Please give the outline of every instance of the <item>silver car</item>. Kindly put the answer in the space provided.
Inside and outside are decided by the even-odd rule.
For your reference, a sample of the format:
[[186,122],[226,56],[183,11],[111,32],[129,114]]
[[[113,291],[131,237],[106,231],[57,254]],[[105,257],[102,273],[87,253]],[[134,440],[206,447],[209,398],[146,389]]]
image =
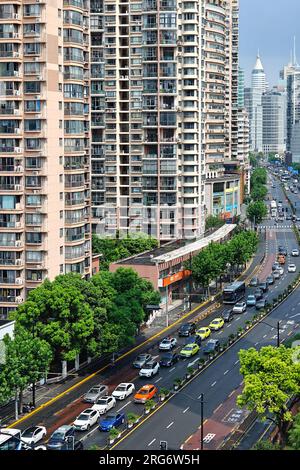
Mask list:
[[136,359],[133,362],[133,367],[138,369],[142,369],[142,368],[145,364],[153,359],[153,358],[151,355],[146,353],[141,353],[143,354],[138,355]]
[[108,394],[108,388],[106,385],[100,384],[93,387],[84,395],[83,400],[85,402],[90,403],[94,403],[100,398]]

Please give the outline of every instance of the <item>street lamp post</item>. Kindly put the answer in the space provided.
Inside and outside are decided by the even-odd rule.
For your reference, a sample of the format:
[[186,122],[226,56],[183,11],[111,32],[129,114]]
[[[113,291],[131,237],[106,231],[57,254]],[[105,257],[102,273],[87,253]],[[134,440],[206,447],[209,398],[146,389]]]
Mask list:
[[204,450],[204,395],[205,394],[201,393],[198,399],[196,399],[185,393],[181,391],[176,392],[182,394],[180,395],[184,395],[188,398],[198,403],[200,399],[200,450]]
[[[280,321],[277,321],[277,346],[279,349],[280,345]],[[260,323],[262,323],[272,328],[274,328],[274,325],[272,325],[264,321],[260,321]]]
[[[192,284],[192,276],[190,273],[189,280],[189,311],[193,310],[192,309],[191,296]],[[191,273],[192,271],[192,253],[190,253],[189,262],[189,267]]]

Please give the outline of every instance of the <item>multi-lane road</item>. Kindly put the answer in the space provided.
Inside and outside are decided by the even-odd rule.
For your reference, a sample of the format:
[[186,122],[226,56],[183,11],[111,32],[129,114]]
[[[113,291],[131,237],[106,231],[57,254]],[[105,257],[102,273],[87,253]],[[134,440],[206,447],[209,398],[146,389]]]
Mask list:
[[[192,382],[157,409],[157,411],[116,445],[115,449],[132,450],[139,449],[158,450],[160,440],[167,440],[169,449],[178,449],[200,425],[200,404],[199,397],[202,392],[205,397],[205,417],[209,418],[213,413],[241,383],[238,358],[239,350],[253,346],[260,347],[264,344],[276,344],[276,322],[281,320],[281,335],[283,339],[292,332],[300,321],[300,306],[297,302],[296,292],[286,302],[270,315],[268,322],[274,325],[274,329],[262,323],[255,326],[246,336],[220,356],[205,369]],[[138,377],[138,372],[131,367],[132,355],[129,355],[113,369],[108,369],[95,377],[88,383],[65,394],[51,406],[46,407],[19,424],[18,427],[22,429],[32,424],[43,424],[48,428],[48,434],[61,425],[73,422],[75,418],[87,405],[82,402],[81,397],[88,387],[98,382],[107,383],[111,392],[120,382],[134,382],[136,389],[146,383],[154,383],[159,388],[163,387],[171,389],[176,378],[185,376],[187,366],[192,360],[181,360],[173,367],[165,369],[161,368],[159,374],[153,378],[146,380]],[[259,267],[259,276],[262,281],[271,273],[276,256],[278,244],[285,246],[288,252],[287,264],[290,260],[290,253],[297,245],[293,231],[289,228],[290,224],[286,221],[285,230],[275,227],[273,221],[267,221],[270,227],[266,232],[266,255],[264,263]],[[244,314],[235,316],[233,321],[225,326],[220,332],[212,333],[212,337],[222,341],[227,340],[229,335],[245,325],[246,321],[252,318],[255,312],[255,308],[248,308]],[[84,441],[85,449],[95,445],[103,449],[107,443],[107,435],[95,427],[88,432],[76,434]],[[267,295],[269,302],[289,285],[296,275],[288,273],[286,269],[284,274],[270,289]],[[121,410],[126,413],[133,412],[140,415],[144,410],[144,406],[133,403],[132,397],[118,404],[114,411]],[[213,311],[209,318],[197,322],[199,327],[208,325],[212,319],[220,316],[222,312],[232,307],[221,306]],[[276,187],[271,189],[272,197],[285,202],[285,198],[278,182],[274,182]],[[160,354],[156,341],[149,352],[158,360]],[[300,258],[293,258],[292,262],[296,264],[298,273],[300,266]],[[178,350],[186,343],[183,339],[178,338]],[[251,289],[247,288],[247,294],[251,293]],[[203,356],[200,351],[199,357]]]

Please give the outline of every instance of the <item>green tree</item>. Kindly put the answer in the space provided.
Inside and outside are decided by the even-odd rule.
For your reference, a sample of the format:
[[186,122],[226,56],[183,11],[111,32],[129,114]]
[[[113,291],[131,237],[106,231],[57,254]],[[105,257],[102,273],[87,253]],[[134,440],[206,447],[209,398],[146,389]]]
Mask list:
[[256,168],[253,172],[251,178],[251,190],[254,186],[259,185],[266,185],[267,183],[267,172],[265,168]]
[[205,230],[208,230],[214,228],[219,228],[223,226],[225,222],[217,216],[216,216],[211,215],[206,218],[205,226]]
[[294,417],[292,428],[289,430],[288,435],[288,442],[292,449],[296,450],[300,450],[300,413],[299,413]]
[[253,447],[252,450],[260,451],[263,450],[268,450],[272,451],[276,450],[280,450],[280,446],[277,444],[276,443],[274,444],[271,442],[267,440],[260,440],[262,441],[258,441]]
[[19,326],[16,326],[13,339],[8,335],[4,336],[5,356],[5,363],[1,369],[0,374],[0,404],[14,396],[19,403],[19,409],[22,409],[23,391],[27,386],[39,380],[45,376],[49,368],[50,363],[52,359],[52,353],[50,345],[46,341],[35,336],[35,334]]
[[259,224],[262,222],[263,218],[267,216],[267,208],[265,204],[264,203],[260,201],[255,201],[257,202],[252,203],[251,202],[247,208],[247,216],[250,221]]
[[258,184],[254,186],[251,192],[251,198],[255,201],[262,201],[266,198],[268,191],[267,187],[264,185]]
[[292,415],[287,406],[287,402],[291,396],[299,394],[300,380],[300,364],[294,363],[292,357],[292,350],[288,349],[283,346],[276,348],[268,346],[258,351],[253,348],[246,350],[240,350],[239,355],[241,368],[240,371],[244,378],[244,387],[242,393],[237,400],[238,405],[242,407],[246,406],[250,411],[255,410],[263,420],[268,415],[272,415],[271,420],[277,425],[279,432],[279,441],[282,447],[285,442],[288,426],[292,419]]
[[55,355],[57,361],[65,360],[67,361],[74,360],[79,353],[86,350],[93,354],[95,349],[95,344],[92,338],[94,330],[94,320],[92,308],[85,301],[84,295],[80,291],[73,283],[64,283],[46,280],[41,286],[30,292],[27,301],[18,308],[16,314],[17,323],[30,330],[34,324],[40,338],[46,340],[50,345]]

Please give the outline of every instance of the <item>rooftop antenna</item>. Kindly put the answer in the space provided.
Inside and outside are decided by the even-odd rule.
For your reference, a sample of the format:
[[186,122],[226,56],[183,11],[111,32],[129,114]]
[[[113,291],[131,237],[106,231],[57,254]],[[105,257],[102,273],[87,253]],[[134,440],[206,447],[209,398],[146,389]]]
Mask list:
[[293,64],[294,66],[298,65],[297,61],[296,52],[296,36],[294,36],[294,43],[293,58]]

